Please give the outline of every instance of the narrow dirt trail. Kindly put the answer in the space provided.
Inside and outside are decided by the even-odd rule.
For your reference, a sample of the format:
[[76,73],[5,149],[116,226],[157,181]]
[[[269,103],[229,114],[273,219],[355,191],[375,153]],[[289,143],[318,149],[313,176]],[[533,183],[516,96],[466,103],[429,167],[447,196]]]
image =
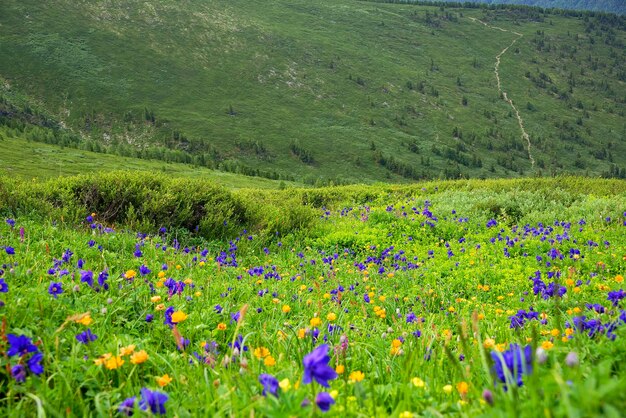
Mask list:
[[517,37],[495,57],[496,61],[494,68],[494,71],[497,83],[498,91],[502,96],[506,102],[510,105],[514,112],[520,128],[523,140],[526,142],[528,155],[532,167],[534,170],[535,161],[532,155],[530,137],[526,131],[524,126],[524,122],[517,107],[515,106],[513,102],[508,96],[507,92],[502,90],[501,80],[499,73],[499,69],[501,58],[517,41],[523,37],[523,34],[513,31],[490,25],[478,19],[469,16],[469,19],[477,23],[479,23],[491,29],[498,30],[504,32],[515,34]]

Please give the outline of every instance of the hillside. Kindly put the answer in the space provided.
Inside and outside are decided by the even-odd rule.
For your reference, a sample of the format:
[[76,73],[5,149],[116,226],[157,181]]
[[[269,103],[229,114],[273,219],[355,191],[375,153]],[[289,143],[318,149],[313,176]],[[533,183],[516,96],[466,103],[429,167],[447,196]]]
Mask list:
[[[568,10],[581,10],[622,14],[626,14],[626,3],[621,0],[472,0],[470,3],[484,4],[489,6],[494,5],[516,5],[545,8],[552,8]],[[468,2],[455,0],[433,0],[432,3],[440,2],[453,3],[464,3],[466,7]],[[404,1],[406,3],[411,1]]]
[[[493,10],[448,8],[349,1],[199,1],[148,3],[133,1],[45,2],[6,0],[0,18],[0,121],[14,130],[28,129],[32,140],[115,154],[197,165],[267,177],[308,182],[397,182],[436,177],[505,177],[567,173],[626,177],[626,127],[623,122],[626,105],[625,19],[600,15],[564,16],[531,9]],[[499,91],[494,67],[498,61]]]

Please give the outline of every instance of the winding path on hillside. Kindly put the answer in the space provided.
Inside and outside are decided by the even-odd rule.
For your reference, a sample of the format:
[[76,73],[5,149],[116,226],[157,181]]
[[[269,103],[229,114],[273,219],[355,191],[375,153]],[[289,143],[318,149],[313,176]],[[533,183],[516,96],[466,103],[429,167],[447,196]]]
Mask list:
[[524,122],[519,111],[512,101],[508,96],[507,92],[502,90],[501,82],[499,73],[499,69],[501,58],[507,51],[511,47],[520,39],[523,37],[523,34],[513,31],[490,25],[485,22],[473,17],[468,18],[474,22],[479,23],[489,28],[514,34],[517,36],[511,43],[496,55],[496,62],[494,67],[495,77],[496,77],[498,90],[504,99],[511,107],[515,113],[522,135],[523,140],[526,142],[528,155],[532,169],[536,164],[531,152],[531,144],[530,137],[526,131],[524,126]]

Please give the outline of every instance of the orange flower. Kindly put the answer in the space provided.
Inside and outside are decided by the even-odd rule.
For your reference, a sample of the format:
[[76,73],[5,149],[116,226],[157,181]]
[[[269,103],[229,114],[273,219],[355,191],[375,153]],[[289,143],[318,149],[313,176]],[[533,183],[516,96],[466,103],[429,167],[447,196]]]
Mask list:
[[104,365],[106,361],[112,357],[112,355],[111,353],[107,353],[100,356],[100,357],[94,360],[94,364],[98,365],[99,366]]
[[343,365],[337,365],[335,369],[336,373],[339,374],[343,374],[345,371],[345,366]]
[[270,355],[270,351],[267,348],[263,347],[259,347],[254,350],[254,355],[257,359],[261,359],[266,357]]
[[132,344],[126,347],[122,347],[120,350],[120,356],[122,356],[131,355],[134,351],[136,347],[136,345]]
[[359,382],[363,380],[365,376],[363,372],[359,371],[352,371],[349,376],[349,380],[352,382]]
[[125,361],[119,356],[111,356],[105,363],[105,367],[110,370],[112,370],[116,369],[120,367],[124,364]]
[[268,367],[271,367],[275,365],[276,364],[276,360],[270,355],[268,355],[264,360],[264,365]]
[[128,279],[133,279],[135,278],[137,273],[136,272],[135,270],[128,270],[124,275],[125,278]]
[[93,323],[93,320],[89,314],[88,314],[77,320],[75,321],[85,326],[88,326]]
[[466,395],[468,393],[469,389],[469,385],[467,382],[463,381],[457,384],[457,389],[459,393],[462,397]]
[[173,323],[178,323],[182,322],[186,320],[188,316],[182,311],[175,311],[172,315],[171,319]]
[[320,318],[318,317],[313,317],[315,318],[311,318],[310,323],[311,327],[316,327],[320,325],[321,325],[322,322]]
[[225,331],[227,329],[227,325],[224,323],[220,323],[217,325],[217,329],[221,331]]
[[131,355],[130,362],[133,364],[140,364],[146,362],[149,357],[145,350],[142,350],[135,353]]
[[169,384],[172,380],[172,378],[167,374],[164,375],[159,377],[156,377],[157,384],[161,387],[163,387]]
[[292,310],[291,309],[289,305],[283,305],[282,308],[282,312],[284,313],[288,313]]

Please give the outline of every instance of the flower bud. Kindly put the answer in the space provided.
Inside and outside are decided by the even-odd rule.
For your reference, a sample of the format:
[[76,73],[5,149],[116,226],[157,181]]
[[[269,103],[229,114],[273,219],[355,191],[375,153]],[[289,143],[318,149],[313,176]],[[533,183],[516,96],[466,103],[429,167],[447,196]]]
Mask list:
[[568,353],[565,359],[565,362],[568,367],[577,367],[579,364],[579,358],[577,353],[575,352],[572,352]]

